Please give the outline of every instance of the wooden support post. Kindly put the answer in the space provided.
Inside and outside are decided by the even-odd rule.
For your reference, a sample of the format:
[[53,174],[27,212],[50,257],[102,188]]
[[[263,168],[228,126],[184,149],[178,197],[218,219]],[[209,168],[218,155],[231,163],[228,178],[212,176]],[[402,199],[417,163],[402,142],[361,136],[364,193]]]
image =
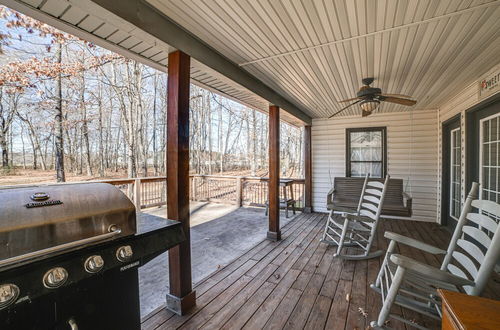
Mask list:
[[243,202],[243,182],[244,178],[242,177],[237,177],[236,180],[236,205],[239,207],[241,207]]
[[134,184],[134,202],[136,209],[136,213],[140,213],[141,207],[141,180],[139,179],[135,179]]
[[269,216],[269,229],[266,237],[276,241],[281,239],[281,235],[279,221],[279,212],[280,208],[279,197],[279,174],[280,164],[279,160],[280,146],[280,141],[279,134],[280,130],[279,107],[272,104],[269,108]]
[[311,131],[311,125],[306,125],[304,131],[304,170],[305,184],[304,212],[308,212],[308,213],[312,212],[312,154]]
[[169,250],[169,270],[170,292],[167,296],[167,308],[178,314],[183,315],[196,304],[195,293],[192,289],[190,232],[189,193],[189,137],[190,57],[180,51],[174,51],[168,55],[167,128],[167,213],[169,219],[180,221],[187,240],[175,247]]
[[191,199],[192,201],[196,201],[197,191],[196,180],[196,176],[195,178],[194,176],[190,178],[191,182]]

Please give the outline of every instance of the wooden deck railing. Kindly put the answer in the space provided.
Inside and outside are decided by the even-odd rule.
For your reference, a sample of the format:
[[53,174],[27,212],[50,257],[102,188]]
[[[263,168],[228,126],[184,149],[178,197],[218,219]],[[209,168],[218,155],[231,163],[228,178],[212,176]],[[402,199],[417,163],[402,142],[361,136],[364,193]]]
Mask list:
[[[190,175],[190,200],[195,201],[205,201],[230,204],[241,206],[265,206],[268,194],[268,178],[256,177],[205,175],[196,175]],[[137,207],[144,208],[165,205],[167,200],[166,177],[145,177],[143,178],[119,179],[97,181],[111,184],[120,188],[134,203]],[[304,189],[305,179],[293,179],[292,187],[297,209],[302,209],[304,206]],[[279,194],[282,195],[281,189]]]

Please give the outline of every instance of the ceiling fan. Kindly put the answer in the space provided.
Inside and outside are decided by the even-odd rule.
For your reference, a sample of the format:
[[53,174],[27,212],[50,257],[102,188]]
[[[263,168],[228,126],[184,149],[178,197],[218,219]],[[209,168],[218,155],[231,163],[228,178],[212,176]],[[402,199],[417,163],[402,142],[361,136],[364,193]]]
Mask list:
[[380,88],[371,87],[370,85],[374,80],[374,78],[364,78],[362,80],[363,86],[359,90],[356,97],[354,98],[343,100],[338,102],[354,102],[341,109],[328,118],[331,118],[342,112],[352,106],[359,103],[362,110],[362,116],[365,117],[373,113],[374,110],[379,106],[380,102],[387,102],[394,103],[406,106],[411,106],[415,105],[418,101],[412,100],[410,96],[397,94],[388,94],[382,93]]

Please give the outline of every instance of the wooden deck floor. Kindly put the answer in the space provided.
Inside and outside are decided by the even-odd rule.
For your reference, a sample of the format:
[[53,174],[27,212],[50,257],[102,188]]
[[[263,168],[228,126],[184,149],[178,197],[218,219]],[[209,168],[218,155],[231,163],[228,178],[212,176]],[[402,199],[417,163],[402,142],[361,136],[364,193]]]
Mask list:
[[[376,319],[381,303],[379,295],[368,287],[373,282],[379,269],[380,259],[364,261],[344,261],[332,257],[335,249],[319,242],[326,218],[325,214],[303,214],[283,228],[282,233],[283,238],[279,243],[265,240],[228,265],[202,281],[195,287],[197,298],[197,305],[188,315],[178,316],[162,308],[148,315],[143,321],[143,329],[262,329],[366,329],[371,321]],[[416,238],[440,247],[446,247],[450,234],[435,224],[398,220],[386,220],[381,222],[376,243],[380,248],[385,248],[387,243],[382,234],[388,230]],[[401,246],[401,252],[405,254],[434,265],[439,265],[439,261],[436,257],[422,254]],[[420,324],[433,328],[438,328],[439,324],[425,319],[414,313],[399,309],[393,312],[405,315]],[[499,300],[500,286],[496,277],[490,283],[485,296]],[[404,324],[391,320],[390,327],[405,329]]]

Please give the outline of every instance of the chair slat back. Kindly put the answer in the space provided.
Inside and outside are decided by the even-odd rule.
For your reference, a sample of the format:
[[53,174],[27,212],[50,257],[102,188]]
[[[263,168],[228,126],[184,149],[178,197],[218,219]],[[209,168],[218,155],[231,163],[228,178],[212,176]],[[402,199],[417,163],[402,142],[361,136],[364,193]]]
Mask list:
[[377,222],[380,216],[382,209],[383,203],[387,189],[390,176],[388,175],[383,183],[378,180],[372,180],[367,177],[365,187],[362,194],[360,198],[360,202],[358,208],[358,214],[368,217]]
[[468,294],[475,295],[481,294],[495,265],[498,261],[500,256],[500,226],[497,219],[500,217],[500,205],[494,202],[485,200],[476,200],[478,184],[474,183],[464,206],[451,241],[441,269],[446,270],[458,276],[471,280],[476,284],[473,286],[465,286],[464,289]]
[[362,196],[364,196],[367,188],[367,184],[369,179],[370,174],[368,173],[367,173],[364,179],[364,180],[360,195],[358,196],[360,196],[357,208],[357,211],[358,215],[361,209],[363,200]]

